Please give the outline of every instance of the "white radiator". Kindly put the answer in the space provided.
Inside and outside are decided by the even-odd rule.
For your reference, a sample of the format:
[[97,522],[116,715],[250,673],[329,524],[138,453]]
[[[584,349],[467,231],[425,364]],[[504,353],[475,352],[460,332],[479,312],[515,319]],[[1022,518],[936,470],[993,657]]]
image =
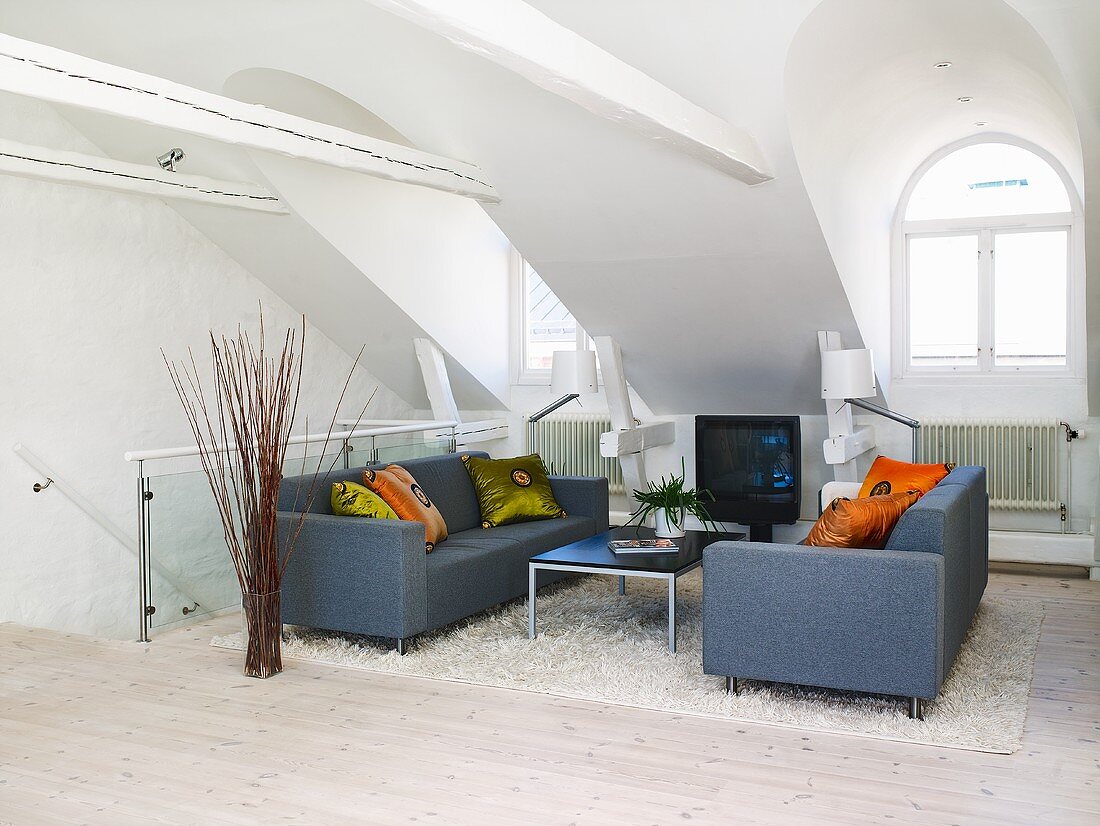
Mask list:
[[959,465],[977,465],[986,467],[990,507],[1004,510],[1057,511],[1061,508],[1060,489],[1060,460],[1062,435],[1058,419],[921,419],[920,438],[920,461],[930,463],[953,462]]
[[528,424],[528,451],[539,453],[551,473],[557,474],[608,477],[611,494],[621,494],[625,492],[620,462],[616,459],[601,457],[599,451],[600,435],[612,429],[609,417],[602,414],[552,414],[536,422]]

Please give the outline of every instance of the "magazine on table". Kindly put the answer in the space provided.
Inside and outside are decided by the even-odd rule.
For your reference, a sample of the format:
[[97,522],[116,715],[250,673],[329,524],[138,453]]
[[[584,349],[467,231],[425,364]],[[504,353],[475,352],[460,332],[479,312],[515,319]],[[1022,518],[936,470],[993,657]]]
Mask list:
[[671,539],[663,538],[655,539],[636,539],[614,540],[608,542],[608,548],[617,555],[640,554],[677,554],[680,550],[679,546]]

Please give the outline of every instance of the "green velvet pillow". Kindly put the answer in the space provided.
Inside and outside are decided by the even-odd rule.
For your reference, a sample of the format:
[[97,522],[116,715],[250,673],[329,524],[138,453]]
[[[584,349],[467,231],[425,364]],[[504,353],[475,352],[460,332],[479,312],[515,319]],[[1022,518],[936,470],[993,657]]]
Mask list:
[[335,482],[332,486],[330,501],[333,513],[342,516],[354,516],[384,519],[398,519],[397,514],[380,496],[364,486],[353,482]]
[[495,460],[463,455],[462,460],[474,486],[479,504],[483,529],[515,523],[567,516],[565,512],[556,501],[543,462],[537,453],[526,456]]

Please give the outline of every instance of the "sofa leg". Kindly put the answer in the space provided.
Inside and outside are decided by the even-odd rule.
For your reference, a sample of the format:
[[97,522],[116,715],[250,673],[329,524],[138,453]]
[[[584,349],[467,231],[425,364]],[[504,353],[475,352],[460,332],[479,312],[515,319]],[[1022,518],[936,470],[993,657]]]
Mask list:
[[406,638],[396,638],[396,649],[398,654],[402,656],[406,654]]
[[921,698],[915,697],[908,697],[908,715],[910,719],[923,720],[923,702]]
[[738,682],[736,677],[726,676],[726,694],[738,694]]

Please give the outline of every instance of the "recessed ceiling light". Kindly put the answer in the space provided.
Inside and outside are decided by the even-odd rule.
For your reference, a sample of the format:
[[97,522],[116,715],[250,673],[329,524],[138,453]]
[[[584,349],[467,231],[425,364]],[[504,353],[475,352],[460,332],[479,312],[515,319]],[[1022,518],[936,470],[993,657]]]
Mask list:
[[961,96],[957,98],[957,102],[963,103],[967,103],[972,102],[973,98],[969,96]]
[[984,127],[988,126],[988,122],[984,121],[977,121],[973,124],[977,127]]
[[953,65],[951,61],[942,61],[934,64],[934,68],[940,69],[944,69],[949,68]]

